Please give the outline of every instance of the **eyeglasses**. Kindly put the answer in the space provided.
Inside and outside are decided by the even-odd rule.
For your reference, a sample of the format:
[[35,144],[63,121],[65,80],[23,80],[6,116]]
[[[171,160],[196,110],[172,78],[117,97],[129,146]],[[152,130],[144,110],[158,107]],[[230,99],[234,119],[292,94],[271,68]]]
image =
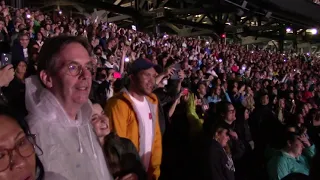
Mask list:
[[88,64],[83,68],[83,66],[75,62],[70,62],[72,63],[68,64],[67,69],[68,67],[68,71],[71,76],[77,76],[82,74],[83,73],[83,69],[86,68],[84,69],[88,70],[92,75],[94,71],[94,65],[91,63]]
[[12,149],[8,149],[0,150],[0,172],[4,171],[10,167],[10,169],[13,163],[13,151],[16,151],[21,157],[26,158],[30,157],[31,156],[35,153],[35,135],[31,134],[32,135],[28,135],[19,140]]

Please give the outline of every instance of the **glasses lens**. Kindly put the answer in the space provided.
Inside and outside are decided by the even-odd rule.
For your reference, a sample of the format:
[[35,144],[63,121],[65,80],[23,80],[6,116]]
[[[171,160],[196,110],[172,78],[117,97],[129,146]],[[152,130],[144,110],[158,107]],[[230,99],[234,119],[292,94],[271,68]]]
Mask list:
[[6,169],[9,165],[9,158],[10,160],[9,156],[8,151],[4,151],[0,150],[0,172]]
[[34,148],[35,141],[34,143],[34,138],[30,136],[22,138],[22,139],[18,142],[16,146],[19,152],[22,157],[28,157],[35,153]]
[[75,63],[71,63],[68,67],[68,68],[70,75],[75,76],[79,75],[79,74],[81,70],[81,66],[80,65]]

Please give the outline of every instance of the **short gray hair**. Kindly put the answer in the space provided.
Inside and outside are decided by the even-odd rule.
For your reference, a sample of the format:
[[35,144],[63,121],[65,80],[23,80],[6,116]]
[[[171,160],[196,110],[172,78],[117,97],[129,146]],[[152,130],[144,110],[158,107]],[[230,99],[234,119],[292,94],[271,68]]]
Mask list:
[[63,35],[65,36],[59,36],[51,38],[45,41],[44,45],[42,47],[38,57],[38,66],[37,68],[38,76],[43,69],[49,73],[54,73],[57,67],[56,67],[58,59],[59,59],[59,55],[63,48],[72,43],[78,43],[82,45],[87,51],[90,56],[91,54],[92,49],[91,47],[87,40],[87,39],[81,37],[71,36],[67,36]]

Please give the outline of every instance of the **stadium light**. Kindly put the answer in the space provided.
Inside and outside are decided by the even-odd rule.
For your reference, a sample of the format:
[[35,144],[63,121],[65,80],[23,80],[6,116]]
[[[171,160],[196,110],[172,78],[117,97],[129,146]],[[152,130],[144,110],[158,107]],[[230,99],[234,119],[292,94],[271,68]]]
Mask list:
[[313,28],[312,30],[311,28],[311,33],[312,35],[316,35],[318,33],[317,29]]
[[288,33],[292,32],[292,29],[290,28],[286,28],[286,32]]

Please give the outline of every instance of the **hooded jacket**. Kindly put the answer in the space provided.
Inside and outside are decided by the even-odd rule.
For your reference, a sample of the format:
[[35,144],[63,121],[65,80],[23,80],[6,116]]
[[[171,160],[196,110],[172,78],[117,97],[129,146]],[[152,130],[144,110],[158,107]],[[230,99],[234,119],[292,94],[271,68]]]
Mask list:
[[92,109],[90,101],[84,104],[80,109],[77,115],[77,120],[70,120],[67,114],[53,94],[42,86],[38,77],[34,76],[26,79],[26,105],[28,112],[26,119],[30,127],[31,133],[36,134],[36,144],[42,149],[43,153],[39,158],[43,164],[45,172],[51,172],[68,180],[111,180],[112,178],[108,170],[101,147],[92,129],[90,121],[92,113]]
[[234,164],[232,158],[228,156],[223,148],[216,140],[212,139],[210,145],[208,149],[209,150],[208,154],[206,170],[207,180],[234,180],[235,178],[234,174],[235,172]]
[[[143,126],[139,126],[139,124],[142,124],[142,119],[136,114],[137,110],[129,95],[127,90],[123,90],[118,94],[109,99],[105,108],[105,112],[109,118],[111,127],[120,137],[123,137],[131,140],[137,149],[141,158],[145,153],[144,147],[145,137],[143,136],[144,132]],[[158,114],[158,102],[157,98],[155,94],[151,94],[150,96],[146,97],[148,103],[152,114],[153,128],[153,132],[154,136],[153,139],[152,150],[149,165],[149,167],[147,167],[148,179],[158,179],[160,175],[160,169],[162,153],[162,146],[161,133],[159,125]]]

